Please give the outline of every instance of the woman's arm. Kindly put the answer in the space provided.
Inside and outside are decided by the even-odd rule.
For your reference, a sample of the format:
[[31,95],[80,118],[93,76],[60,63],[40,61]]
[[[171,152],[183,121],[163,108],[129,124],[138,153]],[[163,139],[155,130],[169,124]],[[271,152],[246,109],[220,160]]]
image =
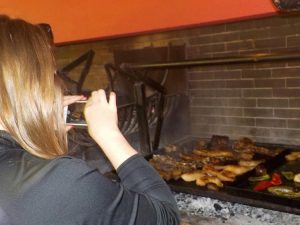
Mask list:
[[89,133],[102,149],[117,171],[122,183],[126,189],[136,194],[139,203],[135,206],[139,206],[136,210],[136,220],[137,224],[150,224],[148,216],[155,217],[156,225],[164,225],[162,224],[174,225],[179,224],[179,218],[176,203],[170,190],[166,183],[162,180],[158,174],[148,163],[144,158],[137,154],[137,151],[133,149],[121,133],[118,127],[117,116],[116,97],[114,93],[110,94],[109,102],[107,102],[106,95],[103,90],[98,90],[100,91],[93,92],[91,97],[88,101],[85,108],[85,114],[88,125]]
[[106,96],[104,90],[101,90],[92,92],[92,96],[88,101],[85,108],[85,115],[88,126],[89,132],[93,139],[97,142],[104,152],[116,170],[125,160],[137,153],[128,143],[124,137],[121,133],[118,127],[117,113],[116,100],[116,95],[113,93],[110,94],[109,102],[107,101]]
[[153,224],[149,222],[150,218],[156,217],[154,224],[159,225],[175,225],[179,224],[179,215],[176,203],[174,198],[168,186],[161,178],[158,174],[148,163],[142,156],[138,155],[134,155],[127,160],[119,167],[117,171],[119,176],[121,180],[122,185],[127,189],[135,193],[139,193],[140,205],[144,206],[137,210],[137,219],[136,224]]

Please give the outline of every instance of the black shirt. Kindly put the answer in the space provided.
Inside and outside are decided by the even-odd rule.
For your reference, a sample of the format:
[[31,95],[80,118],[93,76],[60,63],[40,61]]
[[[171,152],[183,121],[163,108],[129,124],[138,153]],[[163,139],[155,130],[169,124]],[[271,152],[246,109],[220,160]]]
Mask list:
[[114,182],[102,175],[95,169],[91,168],[82,160],[67,156],[59,157],[52,160],[41,159],[30,154],[23,149],[4,131],[0,131],[0,225],[7,225],[125,225],[129,224],[146,225],[171,225],[179,224],[178,212],[175,201],[168,187],[151,166],[140,155],[135,155],[126,160],[117,170],[121,182]]

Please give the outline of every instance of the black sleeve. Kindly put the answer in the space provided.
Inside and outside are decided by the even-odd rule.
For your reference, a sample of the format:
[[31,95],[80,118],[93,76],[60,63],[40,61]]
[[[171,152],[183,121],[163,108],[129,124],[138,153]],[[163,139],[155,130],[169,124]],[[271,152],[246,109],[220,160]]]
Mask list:
[[[90,168],[81,160],[74,159],[64,160],[63,164],[68,168],[63,171],[68,171],[64,177],[60,177],[59,180],[65,181],[62,185],[70,183],[69,190],[59,196],[61,202],[67,197],[69,211],[64,208],[59,209],[60,205],[56,205],[57,215],[53,216],[59,221],[61,220],[59,212],[64,211],[69,213],[73,218],[67,224],[102,225],[177,225],[180,223],[178,210],[173,196],[166,183],[162,180],[158,174],[142,156],[138,155],[134,155],[125,161],[117,170],[117,172],[120,178],[120,182],[114,182],[98,173],[98,171]],[[53,195],[50,201],[57,202]],[[60,188],[62,191],[66,188]],[[47,200],[48,205],[50,200]]]
[[19,173],[23,171],[28,172],[27,180],[21,188],[22,190],[17,194],[18,198],[11,204],[11,208],[7,211],[14,224],[31,225],[68,225],[72,224],[83,225],[179,225],[179,218],[176,203],[171,192],[166,184],[144,158],[138,155],[134,155],[127,160],[119,167],[117,171],[121,181],[115,182],[102,175],[95,169],[90,168],[84,161],[70,157],[62,157],[55,160],[45,166],[35,168],[33,167],[29,170],[22,167]]
[[[149,211],[152,210],[152,212],[156,218],[155,224],[160,225],[166,224],[171,225],[179,224],[179,216],[175,200],[169,188],[166,183],[162,180],[157,172],[150,166],[146,160],[139,155],[135,155],[130,158],[123,163],[117,170],[117,172],[121,180],[122,185],[127,189],[131,191],[139,194],[140,205],[144,205],[137,212],[137,219],[136,224],[147,224],[147,217],[144,215],[149,215]],[[155,213],[153,211],[146,203],[150,203],[154,209]]]

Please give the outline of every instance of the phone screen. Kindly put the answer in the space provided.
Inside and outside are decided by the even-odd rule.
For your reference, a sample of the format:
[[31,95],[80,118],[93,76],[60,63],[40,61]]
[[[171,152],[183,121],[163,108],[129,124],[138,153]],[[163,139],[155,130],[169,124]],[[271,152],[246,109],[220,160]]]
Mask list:
[[81,127],[87,126],[87,124],[84,117],[84,109],[86,102],[87,101],[78,101],[70,105],[65,108],[65,120],[67,125],[78,126],[83,126]]

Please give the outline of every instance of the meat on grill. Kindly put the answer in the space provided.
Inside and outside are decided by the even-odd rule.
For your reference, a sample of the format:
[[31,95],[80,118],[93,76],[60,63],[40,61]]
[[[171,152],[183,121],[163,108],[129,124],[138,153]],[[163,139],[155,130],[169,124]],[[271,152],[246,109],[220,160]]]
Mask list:
[[[214,187],[213,189],[217,189],[223,187],[223,182],[231,182],[235,181],[236,177],[248,172],[252,170],[263,163],[264,163],[264,160],[253,160],[255,154],[260,154],[268,156],[276,156],[280,151],[275,151],[263,147],[259,147],[254,144],[250,138],[242,138],[233,145],[233,149],[228,149],[229,141],[226,137],[220,136],[216,136],[211,139],[213,143],[212,145],[203,142],[200,142],[196,145],[196,149],[192,149],[190,152],[180,151],[175,147],[173,146],[165,150],[164,155],[154,155],[152,159],[149,161],[164,179],[168,181],[172,179],[177,180],[181,178],[185,181],[190,182],[194,181],[197,185],[201,186]],[[214,149],[204,148],[213,145]],[[216,149],[216,147],[220,147],[220,149]]]
[[192,171],[196,169],[196,166],[194,162],[189,162],[181,160],[176,159],[170,156],[164,155],[154,155],[152,159],[149,160],[149,163],[156,169],[163,179],[167,180],[167,181],[172,179],[176,180],[180,178],[183,173],[186,173]]
[[210,149],[228,149],[232,148],[230,146],[230,141],[228,136],[225,136],[213,135],[210,141]]
[[270,149],[263,147],[256,146],[251,139],[245,137],[243,138],[242,138],[234,144],[233,148],[235,151],[247,153],[255,153],[268,156],[273,157],[279,154],[282,150],[280,149]]

